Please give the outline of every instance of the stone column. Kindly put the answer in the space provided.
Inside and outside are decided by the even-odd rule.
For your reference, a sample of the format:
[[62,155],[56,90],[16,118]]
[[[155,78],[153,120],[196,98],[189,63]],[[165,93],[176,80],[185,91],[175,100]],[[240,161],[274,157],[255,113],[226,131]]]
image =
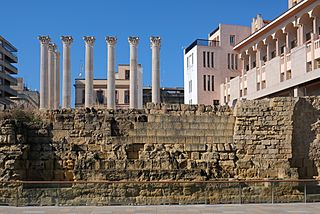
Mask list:
[[134,109],[137,108],[137,102],[138,104],[137,97],[137,54],[137,47],[139,43],[139,37],[129,37],[128,39],[130,46],[130,102],[129,107],[130,109]]
[[60,54],[57,50],[54,55],[55,61],[55,69],[54,86],[54,109],[59,109],[60,107]]
[[267,41],[266,43],[267,47],[266,53],[267,57],[267,61],[270,61],[270,57],[271,59],[270,54],[270,45]]
[[310,45],[311,53],[311,70],[314,70],[315,68],[315,34],[313,33],[311,33],[311,47]]
[[252,68],[252,57],[250,52],[248,52],[248,56],[249,56],[248,60],[249,64],[249,70],[253,69]]
[[85,107],[92,107],[93,105],[93,48],[95,40],[95,37],[91,36],[86,36],[84,37],[85,43],[86,53],[85,55],[86,59],[85,64],[85,71],[86,75],[85,80]]
[[160,103],[160,54],[161,38],[159,37],[150,37],[151,46],[152,50],[152,102],[155,103]]
[[280,56],[279,43],[280,43],[279,38],[274,39],[276,40],[276,45],[275,43],[276,49],[275,47],[276,51],[276,56]]
[[62,36],[61,38],[63,45],[63,74],[62,93],[62,108],[70,108],[71,106],[71,70],[70,51],[70,47],[73,41],[73,38],[70,36]]
[[47,79],[48,81],[48,45],[50,42],[51,41],[49,36],[39,36],[38,38],[40,42],[40,106],[39,106],[41,110],[45,109],[49,106],[47,106],[48,101],[47,100],[48,96],[47,92],[48,92],[47,88],[48,84]]
[[316,40],[320,39],[318,38],[319,36],[317,27],[318,23],[318,18],[319,17],[315,16],[313,18],[313,32],[315,36],[315,40]]
[[54,55],[56,54],[54,53],[56,50],[56,46],[57,45],[49,43],[48,60],[48,109],[53,109],[54,105],[54,88],[55,64]]
[[109,36],[105,38],[107,39],[106,40],[108,48],[108,77],[107,96],[107,108],[110,109],[116,109],[115,96],[115,46],[118,38]]

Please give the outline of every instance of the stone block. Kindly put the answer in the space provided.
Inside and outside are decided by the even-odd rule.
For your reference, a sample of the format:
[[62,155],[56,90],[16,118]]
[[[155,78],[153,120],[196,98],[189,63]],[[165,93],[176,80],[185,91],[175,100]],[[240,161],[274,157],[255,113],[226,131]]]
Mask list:
[[191,152],[191,159],[194,160],[199,160],[200,158],[200,153],[198,152]]
[[206,150],[206,144],[185,144],[185,151],[190,152],[205,152]]

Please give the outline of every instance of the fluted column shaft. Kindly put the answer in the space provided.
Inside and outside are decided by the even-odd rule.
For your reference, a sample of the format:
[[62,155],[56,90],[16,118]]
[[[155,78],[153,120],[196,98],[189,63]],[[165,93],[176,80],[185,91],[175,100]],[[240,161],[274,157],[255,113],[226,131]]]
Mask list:
[[59,109],[60,107],[60,54],[59,52],[55,52],[55,69],[54,86],[54,109]]
[[70,48],[72,41],[73,43],[73,38],[70,36],[62,36],[61,39],[63,43],[63,73],[62,92],[62,108],[70,108],[71,106],[71,69],[70,52]]
[[106,41],[108,45],[108,77],[107,96],[107,108],[110,109],[114,109],[116,108],[115,97],[115,49],[116,41],[117,41],[116,37],[106,37]]
[[48,109],[53,109],[54,107],[54,86],[55,68],[55,62],[54,58],[56,46],[53,44],[49,44],[48,59]]
[[152,53],[152,102],[155,103],[160,103],[160,49],[161,41],[160,37],[151,37],[150,39],[151,43]]
[[137,91],[138,93],[137,86],[137,47],[139,43],[139,37],[129,37],[130,51],[130,101],[129,108],[132,109],[136,109],[137,107],[138,102],[137,97]]
[[48,107],[47,104],[48,103],[47,99],[48,97],[47,90],[48,82],[47,84],[48,76],[48,45],[50,41],[50,37],[48,36],[39,36],[38,38],[40,42],[40,106],[39,106],[41,110],[45,109]]
[[86,74],[85,83],[85,107],[92,107],[93,105],[93,48],[95,40],[95,38],[94,37],[86,36],[85,38],[84,36],[86,53],[85,70]]

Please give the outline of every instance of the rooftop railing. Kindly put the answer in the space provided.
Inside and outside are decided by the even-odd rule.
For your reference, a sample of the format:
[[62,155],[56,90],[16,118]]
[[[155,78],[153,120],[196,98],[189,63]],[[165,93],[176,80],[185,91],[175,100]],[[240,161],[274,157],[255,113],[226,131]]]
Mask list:
[[136,181],[128,182],[120,181],[116,182],[106,181],[30,181],[4,182],[0,182],[0,205],[17,206],[92,206],[102,205],[104,206],[115,205],[172,205],[219,204],[267,203],[293,203],[297,202],[301,203],[320,202],[320,190],[319,181],[315,180],[243,180],[227,181],[222,181]]
[[196,40],[192,43],[185,49],[185,54],[186,54],[196,46],[203,46],[218,47],[220,42],[218,41],[212,40],[198,39]]

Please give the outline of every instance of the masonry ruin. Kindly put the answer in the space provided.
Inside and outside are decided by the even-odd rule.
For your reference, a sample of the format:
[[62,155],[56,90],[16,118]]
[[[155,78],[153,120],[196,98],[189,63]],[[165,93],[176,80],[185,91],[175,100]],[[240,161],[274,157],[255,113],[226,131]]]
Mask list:
[[[235,108],[177,104],[170,105],[149,103],[144,110],[112,110],[88,108],[84,109],[64,109],[31,113],[16,111],[2,112],[0,124],[0,181],[90,181],[137,182],[133,184],[124,184],[125,188],[118,188],[118,198],[135,198],[135,204],[139,204],[139,197],[147,197],[155,199],[165,191],[157,192],[155,186],[151,187],[142,182],[164,181],[169,182],[192,182],[222,180],[279,179],[296,179],[313,178],[318,176],[320,163],[319,122],[320,99],[316,97],[307,97],[303,98],[278,98],[238,102]],[[207,190],[195,188],[192,183],[182,186],[172,186],[173,195],[184,194],[178,199],[186,201],[201,197]],[[75,185],[65,189],[67,195],[75,200],[78,196]],[[107,182],[103,188],[105,196],[109,194],[112,188]],[[3,186],[0,191],[9,197],[8,186]],[[98,200],[97,193],[91,192],[93,199]],[[293,189],[289,187],[290,194],[299,197],[298,193],[293,194]],[[154,188],[149,195],[144,191]],[[29,192],[25,194],[42,194]]]

